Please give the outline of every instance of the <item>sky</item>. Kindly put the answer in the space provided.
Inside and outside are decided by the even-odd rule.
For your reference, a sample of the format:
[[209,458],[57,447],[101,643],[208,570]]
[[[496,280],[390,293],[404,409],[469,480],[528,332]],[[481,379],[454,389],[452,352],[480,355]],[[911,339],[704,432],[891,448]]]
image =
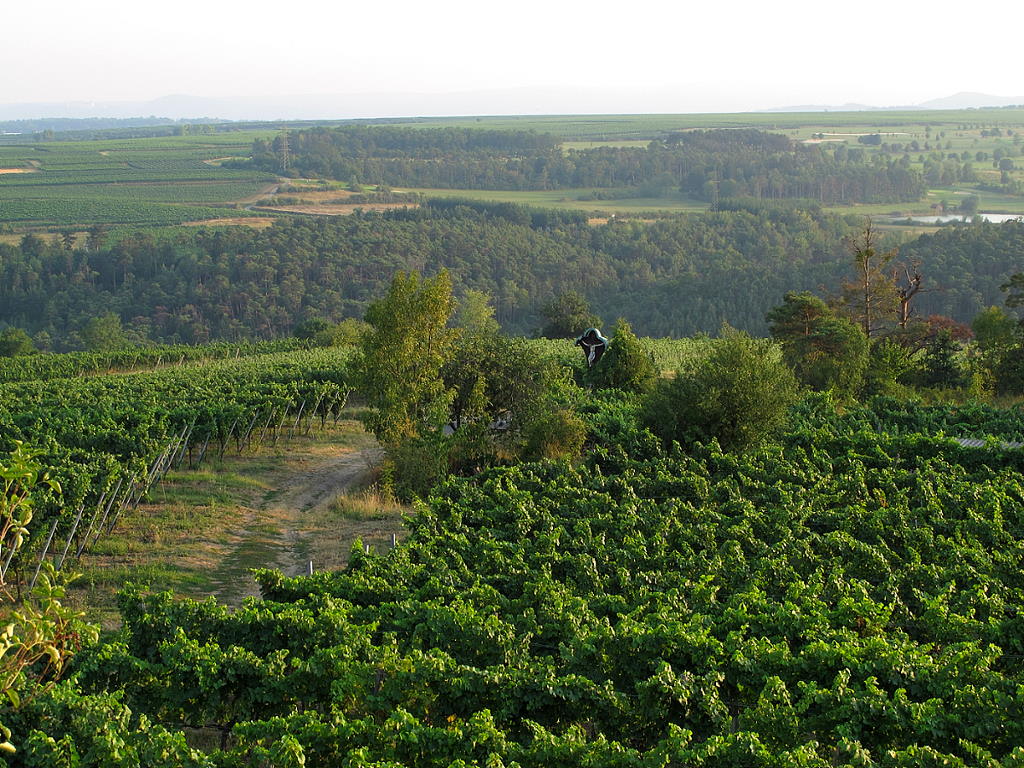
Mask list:
[[[316,95],[373,93],[374,99],[354,99],[350,109],[392,114],[477,114],[551,112],[564,103],[568,112],[666,112],[745,111],[791,105],[863,103],[878,106],[913,104],[967,90],[1007,97],[1024,96],[1017,42],[1012,38],[1021,14],[1017,1],[993,0],[971,19],[964,6],[861,0],[856,3],[792,0],[774,3],[722,0],[654,2],[551,0],[434,0],[259,2],[232,0],[178,0],[163,3],[117,0],[52,0],[47,4],[7,3],[3,12],[4,44],[0,49],[0,104],[67,102],[147,101],[177,94],[250,103],[273,102],[317,110]],[[415,95],[463,94],[457,99],[411,98]],[[322,102],[324,110],[346,111],[336,100]],[[322,118],[375,115],[321,114]]]

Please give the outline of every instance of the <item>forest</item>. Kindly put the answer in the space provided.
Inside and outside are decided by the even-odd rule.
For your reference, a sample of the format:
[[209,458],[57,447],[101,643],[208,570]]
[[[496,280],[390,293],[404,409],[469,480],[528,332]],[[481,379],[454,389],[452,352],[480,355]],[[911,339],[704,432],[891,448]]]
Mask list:
[[[289,335],[303,320],[360,318],[396,270],[451,271],[458,294],[470,288],[492,295],[498,321],[507,332],[531,335],[542,325],[540,310],[560,292],[576,291],[585,297],[608,323],[625,316],[642,335],[677,337],[718,330],[723,322],[761,336],[768,330],[765,315],[789,289],[836,295],[850,270],[847,239],[863,225],[862,217],[846,218],[811,208],[736,205],[698,216],[660,219],[649,223],[618,221],[591,227],[580,214],[541,211],[514,205],[436,200],[419,209],[333,218],[292,218],[260,231],[241,227],[180,229],[157,235],[138,233],[112,240],[99,230],[95,238],[82,238],[71,246],[28,234],[16,245],[0,244],[0,321],[40,337],[40,349],[82,349],[81,330],[90,319],[113,312],[136,340],[170,343],[265,339]],[[924,282],[912,308],[921,318],[941,314],[966,325],[984,308],[1002,302],[999,287],[1024,261],[1024,226],[1019,221],[948,228],[900,244],[897,264],[916,264]]]
[[436,188],[511,190],[578,188],[614,188],[620,196],[656,197],[671,189],[698,200],[713,202],[725,197],[806,198],[829,204],[903,202],[920,200],[926,190],[924,178],[905,161],[878,156],[870,160],[862,149],[836,151],[792,142],[787,136],[751,129],[679,131],[641,147],[608,146],[562,151],[556,136],[529,132],[360,126],[287,132],[272,141],[256,139],[250,160],[232,162],[229,167],[258,169],[284,175],[336,179],[361,183]]

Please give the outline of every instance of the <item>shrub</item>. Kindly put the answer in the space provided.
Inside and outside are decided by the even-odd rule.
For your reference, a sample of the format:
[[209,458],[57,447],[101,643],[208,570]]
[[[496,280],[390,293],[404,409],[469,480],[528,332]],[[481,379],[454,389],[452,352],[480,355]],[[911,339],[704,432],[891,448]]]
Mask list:
[[716,439],[725,451],[744,451],[755,447],[785,424],[788,409],[798,398],[798,383],[793,373],[783,361],[778,346],[750,338],[747,334],[727,327],[708,359],[687,370],[680,370],[674,379],[662,381],[646,401],[641,412],[641,422],[667,443],[676,440],[683,444]]

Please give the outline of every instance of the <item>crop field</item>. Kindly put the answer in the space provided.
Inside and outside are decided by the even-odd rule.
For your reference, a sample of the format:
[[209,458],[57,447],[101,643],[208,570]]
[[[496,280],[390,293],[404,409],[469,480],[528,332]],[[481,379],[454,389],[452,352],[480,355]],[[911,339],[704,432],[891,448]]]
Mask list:
[[[0,174],[0,223],[37,227],[103,224],[161,225],[224,217],[223,207],[206,207],[210,204],[231,206],[269,190],[276,177],[253,171],[222,168],[217,164],[225,157],[248,154],[253,139],[266,133],[253,131],[216,135],[80,141],[35,141],[0,145],[0,168],[8,172]],[[237,211],[233,216],[256,215],[245,211]]]
[[683,114],[669,115],[590,115],[510,116],[423,118],[413,121],[395,121],[405,126],[432,128],[451,126],[465,128],[527,130],[554,134],[570,141],[611,141],[650,139],[667,132],[682,130],[739,127],[752,127],[772,131],[805,131],[809,134],[824,131],[872,133],[883,130],[903,130],[898,126],[938,126],[983,124],[987,126],[1024,126],[1024,109],[987,109],[983,110],[931,110],[830,112]]
[[[261,171],[224,167],[225,160],[249,157],[255,139],[271,139],[280,133],[281,125],[169,137],[95,139],[67,141],[12,136],[0,137],[0,225],[18,229],[50,229],[96,223],[151,226],[225,218],[224,207],[238,211],[227,218],[295,212],[308,215],[350,213],[350,207],[334,208],[317,199],[318,207],[297,209],[265,199],[277,194],[278,177]],[[651,140],[679,130],[750,127],[784,134],[794,142],[831,152],[840,147],[861,152],[866,164],[897,162],[926,176],[929,166],[955,163],[972,165],[973,180],[928,178],[929,193],[916,202],[829,206],[829,211],[885,217],[924,215],[955,210],[968,194],[978,197],[978,213],[1024,214],[1024,196],[1017,193],[1024,178],[1024,109],[653,115],[532,116],[437,118],[394,121],[401,126],[523,130],[551,133],[562,138],[563,152],[611,147],[643,149]],[[596,218],[694,213],[708,209],[708,202],[687,198],[674,188],[659,197],[635,197],[636,189],[582,188],[531,191],[415,188],[426,196],[457,197],[586,211]],[[334,182],[318,187],[324,193],[345,186]],[[861,141],[878,133],[880,145]],[[254,203],[263,207],[256,212],[243,209]]]

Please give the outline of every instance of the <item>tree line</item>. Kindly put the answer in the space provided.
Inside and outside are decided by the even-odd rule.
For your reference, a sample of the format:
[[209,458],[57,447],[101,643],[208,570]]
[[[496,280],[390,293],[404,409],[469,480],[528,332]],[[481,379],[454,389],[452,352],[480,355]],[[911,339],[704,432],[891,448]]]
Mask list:
[[725,197],[748,195],[766,199],[810,198],[829,204],[860,202],[902,202],[919,200],[926,190],[923,176],[900,161],[877,156],[867,163],[863,152],[842,153],[792,141],[787,136],[751,129],[722,129],[680,132],[651,142],[647,147],[602,147],[563,150],[557,137],[529,132],[448,128],[438,129],[374,126],[358,126],[286,132],[271,141],[260,139],[253,143],[251,159],[233,162],[235,166],[253,167],[282,175],[338,179],[351,182],[432,188],[530,190],[581,188],[614,189],[617,196],[657,197],[673,192],[713,202]]
[[[123,331],[126,340],[180,343],[268,339],[290,335],[304,320],[360,318],[398,269],[433,274],[447,268],[458,295],[471,288],[491,295],[499,324],[510,333],[531,335],[544,323],[539,310],[559,293],[576,290],[607,318],[628,317],[641,335],[678,336],[716,332],[723,322],[760,336],[769,330],[764,316],[786,291],[838,292],[849,265],[844,241],[863,221],[802,209],[725,210],[649,223],[617,221],[593,228],[577,215],[534,210],[507,204],[466,206],[445,201],[414,210],[336,218],[282,220],[263,232],[239,227],[181,231],[160,238],[138,233],[119,238],[91,238],[88,244],[50,242],[30,234],[18,245],[0,244],[0,324],[23,329],[38,349],[85,349]],[[913,305],[922,316],[941,314],[966,324],[985,308],[1002,302],[999,286],[1018,270],[1024,256],[1024,223],[1010,222],[945,229],[902,245],[900,261],[918,261],[927,286]]]

